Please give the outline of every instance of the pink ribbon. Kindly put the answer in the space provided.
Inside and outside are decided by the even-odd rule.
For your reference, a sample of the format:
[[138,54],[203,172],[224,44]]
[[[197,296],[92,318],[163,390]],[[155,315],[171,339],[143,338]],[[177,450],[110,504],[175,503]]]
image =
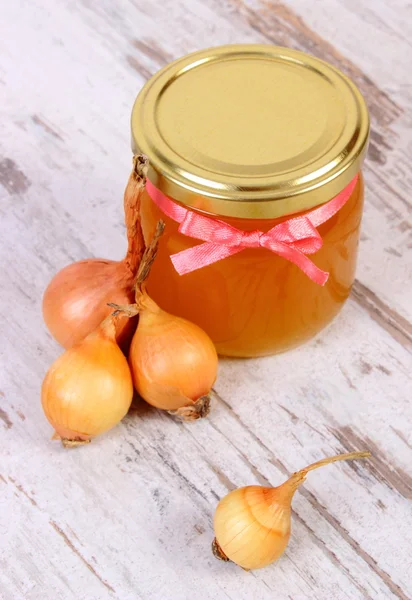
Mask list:
[[316,228],[328,220],[342,208],[352,194],[358,179],[357,175],[338,195],[318,208],[301,216],[286,220],[266,232],[258,231],[242,231],[220,220],[214,219],[189,210],[178,204],[165,195],[148,180],[146,184],[147,190],[151,198],[164,214],[180,224],[178,231],[189,237],[203,240],[203,243],[179,252],[170,257],[177,272],[182,275],[196,270],[238,253],[247,248],[265,248],[298,266],[311,280],[320,285],[325,285],[329,274],[316,266],[306,255],[315,253],[322,247],[323,241]]

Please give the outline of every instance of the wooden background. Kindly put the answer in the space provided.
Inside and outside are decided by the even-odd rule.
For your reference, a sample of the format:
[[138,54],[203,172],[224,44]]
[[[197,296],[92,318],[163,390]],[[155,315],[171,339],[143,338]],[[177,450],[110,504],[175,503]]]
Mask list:
[[[411,74],[412,4],[404,0],[286,0],[282,3],[271,0],[0,0],[0,178],[1,244],[0,501],[0,598],[6,600],[184,600],[250,600],[412,599],[412,406],[412,220],[411,216],[412,96]],[[133,99],[146,79],[169,60],[205,46],[236,42],[276,43],[304,50],[326,59],[351,76],[367,98],[372,118],[372,138],[365,171],[367,191],[358,277],[350,300],[336,322],[314,342],[288,354],[257,360],[222,360],[213,413],[206,421],[184,426],[147,407],[136,408],[119,427],[82,449],[67,451],[50,441],[51,429],[40,409],[39,390],[44,373],[61,350],[46,331],[41,318],[41,295],[51,276],[67,262],[91,256],[120,258],[125,249],[122,197],[131,164],[129,120]],[[217,500],[238,485],[280,483],[288,473],[327,455],[366,447],[374,453],[371,462],[331,466],[312,474],[295,498],[292,540],[284,557],[266,570],[246,573],[211,556],[212,518]]]

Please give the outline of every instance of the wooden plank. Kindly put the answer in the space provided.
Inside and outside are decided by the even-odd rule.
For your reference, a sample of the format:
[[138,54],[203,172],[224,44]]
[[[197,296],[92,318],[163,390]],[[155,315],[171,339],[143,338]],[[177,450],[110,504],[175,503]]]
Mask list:
[[[71,3],[59,0],[46,7],[43,2],[16,2],[3,5],[0,23],[0,89],[4,118],[0,120],[0,194],[2,265],[0,281],[7,293],[0,296],[3,367],[0,371],[0,486],[0,597],[6,600],[69,599],[220,599],[380,599],[412,597],[411,542],[404,533],[411,530],[411,358],[411,230],[410,200],[411,112],[408,55],[410,30],[409,3],[314,1],[309,5],[293,0],[286,3],[232,0],[159,1],[127,0]],[[146,78],[169,60],[203,46],[240,41],[281,43],[310,51],[336,64],[355,78],[369,101],[373,118],[373,136],[366,176],[368,190],[357,284],[340,318],[314,342],[285,355],[249,361],[222,361],[211,419],[194,425],[182,425],[145,406],[137,406],[120,426],[82,450],[67,452],[49,441],[50,431],[37,400],[42,376],[59,351],[40,321],[41,292],[54,272],[69,261],[90,256],[120,258],[125,247],[121,197],[130,166],[129,117],[134,96]],[[273,567],[248,574],[215,560],[210,553],[213,511],[219,498],[238,485],[280,483],[286,474],[324,455],[369,446],[374,454],[372,462],[331,466],[312,474],[294,501],[293,536],[285,556]]]

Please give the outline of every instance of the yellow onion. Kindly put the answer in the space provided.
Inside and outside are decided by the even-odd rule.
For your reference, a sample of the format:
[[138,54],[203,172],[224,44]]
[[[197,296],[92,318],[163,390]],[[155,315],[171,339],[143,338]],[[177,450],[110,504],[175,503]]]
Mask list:
[[277,487],[248,486],[234,490],[222,499],[218,505],[215,513],[214,522],[215,538],[212,545],[214,555],[221,560],[232,561],[246,570],[256,569],[264,567],[276,560],[282,555],[288,544],[291,528],[291,504],[293,496],[297,489],[305,480],[307,473],[312,470],[336,461],[370,457],[369,451],[344,454],[318,461],[295,473],[284,483]]
[[210,408],[210,393],[217,376],[218,360],[217,353],[213,343],[207,334],[198,326],[187,320],[170,314],[161,309],[148,295],[143,286],[144,281],[150,272],[150,268],[156,256],[158,241],[163,232],[164,223],[160,220],[153,239],[143,256],[136,280],[136,304],[127,306],[109,305],[130,316],[139,314],[139,321],[130,346],[129,355],[129,363],[135,388],[142,398],[151,405],[169,412],[185,420],[194,420],[207,415]]
[[[111,312],[106,303],[112,301],[121,304],[133,302],[134,298],[133,284],[145,247],[139,219],[141,193],[144,188],[147,165],[147,160],[141,156],[134,158],[133,169],[126,188],[124,198],[125,219],[128,241],[128,251],[122,262],[103,259],[87,259],[70,264],[55,275],[45,291],[43,299],[43,316],[47,327],[54,338],[67,349],[81,340],[98,326],[101,321]],[[118,323],[117,341],[126,348],[136,325],[135,320],[125,319]]]
[[218,358],[213,342],[203,330],[196,325],[182,318],[174,316],[162,310],[144,291],[138,301],[139,324],[133,337],[129,352],[129,363],[135,388],[145,401],[158,408],[170,411],[186,420],[191,420],[205,416],[209,413],[210,401],[209,394],[217,376]]
[[114,427],[127,413],[133,398],[133,383],[129,367],[126,359],[116,342],[116,322],[122,318],[109,315],[97,329],[80,342],[64,352],[52,365],[46,375],[42,387],[42,405],[46,416],[56,432],[55,438],[60,438],[65,446],[73,446],[89,442],[92,438]]

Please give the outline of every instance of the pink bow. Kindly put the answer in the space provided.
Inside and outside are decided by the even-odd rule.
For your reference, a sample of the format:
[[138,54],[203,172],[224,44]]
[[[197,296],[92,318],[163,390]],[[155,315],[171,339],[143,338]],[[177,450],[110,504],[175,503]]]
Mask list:
[[210,218],[181,206],[166,196],[148,180],[146,184],[149,195],[162,212],[175,221],[180,223],[179,232],[189,237],[205,241],[203,243],[172,255],[171,260],[177,272],[181,275],[191,272],[238,253],[247,248],[265,248],[295,264],[313,281],[324,286],[330,274],[318,268],[306,255],[315,253],[322,247],[323,241],[316,228],[329,219],[346,203],[353,191],[358,179],[358,174],[336,197],[305,215],[286,220],[266,232],[255,231],[242,231],[220,220]]

